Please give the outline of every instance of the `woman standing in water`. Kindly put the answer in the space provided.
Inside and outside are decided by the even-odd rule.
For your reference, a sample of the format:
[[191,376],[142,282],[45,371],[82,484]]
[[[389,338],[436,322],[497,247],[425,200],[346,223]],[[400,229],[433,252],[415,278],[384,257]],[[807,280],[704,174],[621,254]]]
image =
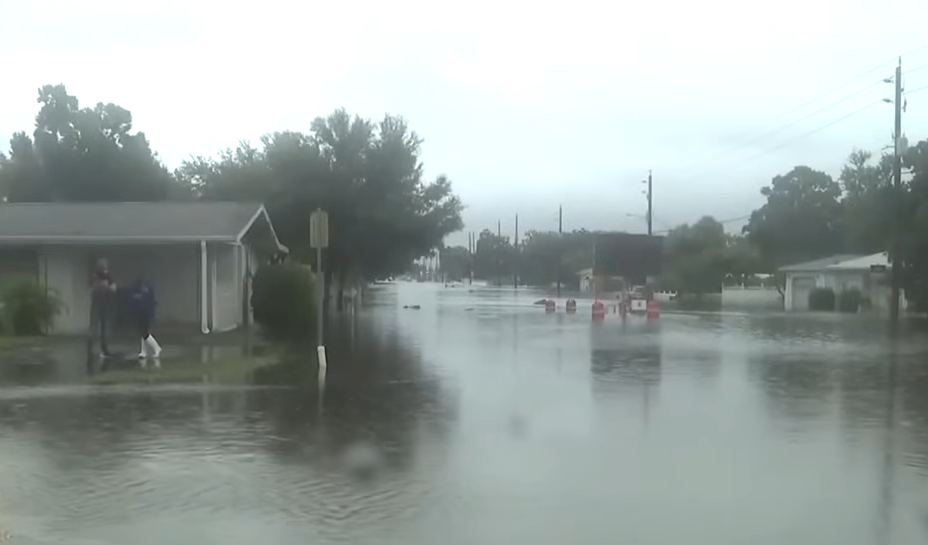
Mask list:
[[154,320],[157,303],[153,285],[140,274],[131,291],[133,304],[133,308],[140,337],[140,352],[138,356],[140,360],[145,359],[150,351],[153,358],[159,358],[162,350],[159,344],[150,332]]

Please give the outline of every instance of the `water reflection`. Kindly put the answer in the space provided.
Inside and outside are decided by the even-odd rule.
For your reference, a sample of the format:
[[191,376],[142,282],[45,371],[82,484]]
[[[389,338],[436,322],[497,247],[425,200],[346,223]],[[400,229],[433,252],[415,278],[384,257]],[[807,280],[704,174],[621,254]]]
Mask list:
[[626,322],[618,332],[597,327],[593,329],[593,344],[590,355],[590,364],[593,399],[602,410],[609,411],[608,407],[619,401],[623,406],[632,402],[640,407],[642,419],[645,425],[649,424],[652,409],[657,400],[657,396],[662,376],[662,340],[660,331],[655,325],[647,322],[630,327]]

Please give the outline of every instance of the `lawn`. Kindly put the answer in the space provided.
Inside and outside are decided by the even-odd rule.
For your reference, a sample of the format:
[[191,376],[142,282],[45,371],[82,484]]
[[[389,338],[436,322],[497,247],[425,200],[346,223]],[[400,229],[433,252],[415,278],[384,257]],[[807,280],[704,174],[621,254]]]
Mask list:
[[50,341],[48,337],[36,336],[7,336],[0,334],[0,351],[5,350],[21,348],[28,348],[45,344]]

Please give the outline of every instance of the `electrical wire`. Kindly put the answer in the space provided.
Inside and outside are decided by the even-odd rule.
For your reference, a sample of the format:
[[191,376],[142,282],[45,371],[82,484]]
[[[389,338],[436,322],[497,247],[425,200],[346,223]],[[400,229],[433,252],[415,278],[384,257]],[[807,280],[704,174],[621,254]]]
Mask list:
[[902,93],[905,95],[914,94],[928,90],[928,85],[926,85],[910,90],[906,90]]
[[[793,127],[826,111],[881,84],[891,80],[891,78],[883,77],[868,84],[801,117],[788,122],[775,128],[767,130],[744,141],[726,147],[713,157],[720,157],[759,143],[778,133]],[[896,62],[896,57],[875,67],[830,90],[785,111],[776,117],[783,118],[853,85],[863,79],[889,67]],[[900,57],[911,55],[928,49],[928,43],[905,52]],[[904,75],[928,68],[928,63],[903,71]],[[679,170],[688,170],[700,163],[704,163],[704,159],[699,162],[684,166]],[[777,146],[778,150],[784,146]]]

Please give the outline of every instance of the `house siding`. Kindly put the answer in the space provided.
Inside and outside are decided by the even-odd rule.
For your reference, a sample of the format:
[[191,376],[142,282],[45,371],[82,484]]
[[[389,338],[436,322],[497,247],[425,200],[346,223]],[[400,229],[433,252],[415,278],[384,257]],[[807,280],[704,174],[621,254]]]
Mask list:
[[[201,286],[201,256],[199,243],[179,243],[164,245],[102,245],[96,246],[50,245],[35,247],[0,247],[0,285],[14,278],[33,277],[61,300],[63,307],[55,322],[52,332],[62,334],[84,334],[89,328],[90,303],[89,290],[91,274],[96,260],[102,256],[108,260],[111,274],[118,287],[127,287],[142,273],[155,285],[158,301],[156,330],[160,327],[200,330],[201,314],[201,289],[207,289],[207,321],[210,331],[226,331],[252,323],[250,303],[250,278],[261,264],[263,254],[248,244],[218,243],[207,244],[207,286]],[[116,331],[129,332],[135,327],[130,319],[120,319],[115,325]]]
[[[195,245],[167,245],[163,246],[110,246],[88,247],[66,246],[47,246],[39,249],[40,280],[63,301],[64,307],[55,324],[55,331],[59,333],[78,333],[86,331],[89,324],[90,300],[88,292],[91,273],[96,259],[104,256],[109,262],[111,275],[118,286],[125,287],[132,283],[140,274],[144,274],[155,286],[158,299],[157,322],[164,324],[196,324],[199,316],[198,289],[199,255]],[[132,328],[132,323],[120,323],[118,329]]]
[[[891,293],[888,287],[877,283],[869,272],[861,271],[846,271],[839,270],[824,272],[795,272],[787,274],[785,294],[785,311],[797,311],[808,310],[808,295],[813,288],[830,288],[837,294],[850,289],[857,289],[869,297],[874,309],[880,312],[888,311]],[[906,309],[904,294],[900,299],[900,308]]]
[[210,259],[212,290],[211,309],[213,313],[210,325],[212,331],[225,331],[239,327],[241,320],[241,279],[237,271],[237,246],[232,244],[219,244],[208,247]]
[[28,278],[39,279],[39,274],[38,255],[35,248],[14,247],[16,248],[0,248],[0,287],[8,282],[18,278]]

